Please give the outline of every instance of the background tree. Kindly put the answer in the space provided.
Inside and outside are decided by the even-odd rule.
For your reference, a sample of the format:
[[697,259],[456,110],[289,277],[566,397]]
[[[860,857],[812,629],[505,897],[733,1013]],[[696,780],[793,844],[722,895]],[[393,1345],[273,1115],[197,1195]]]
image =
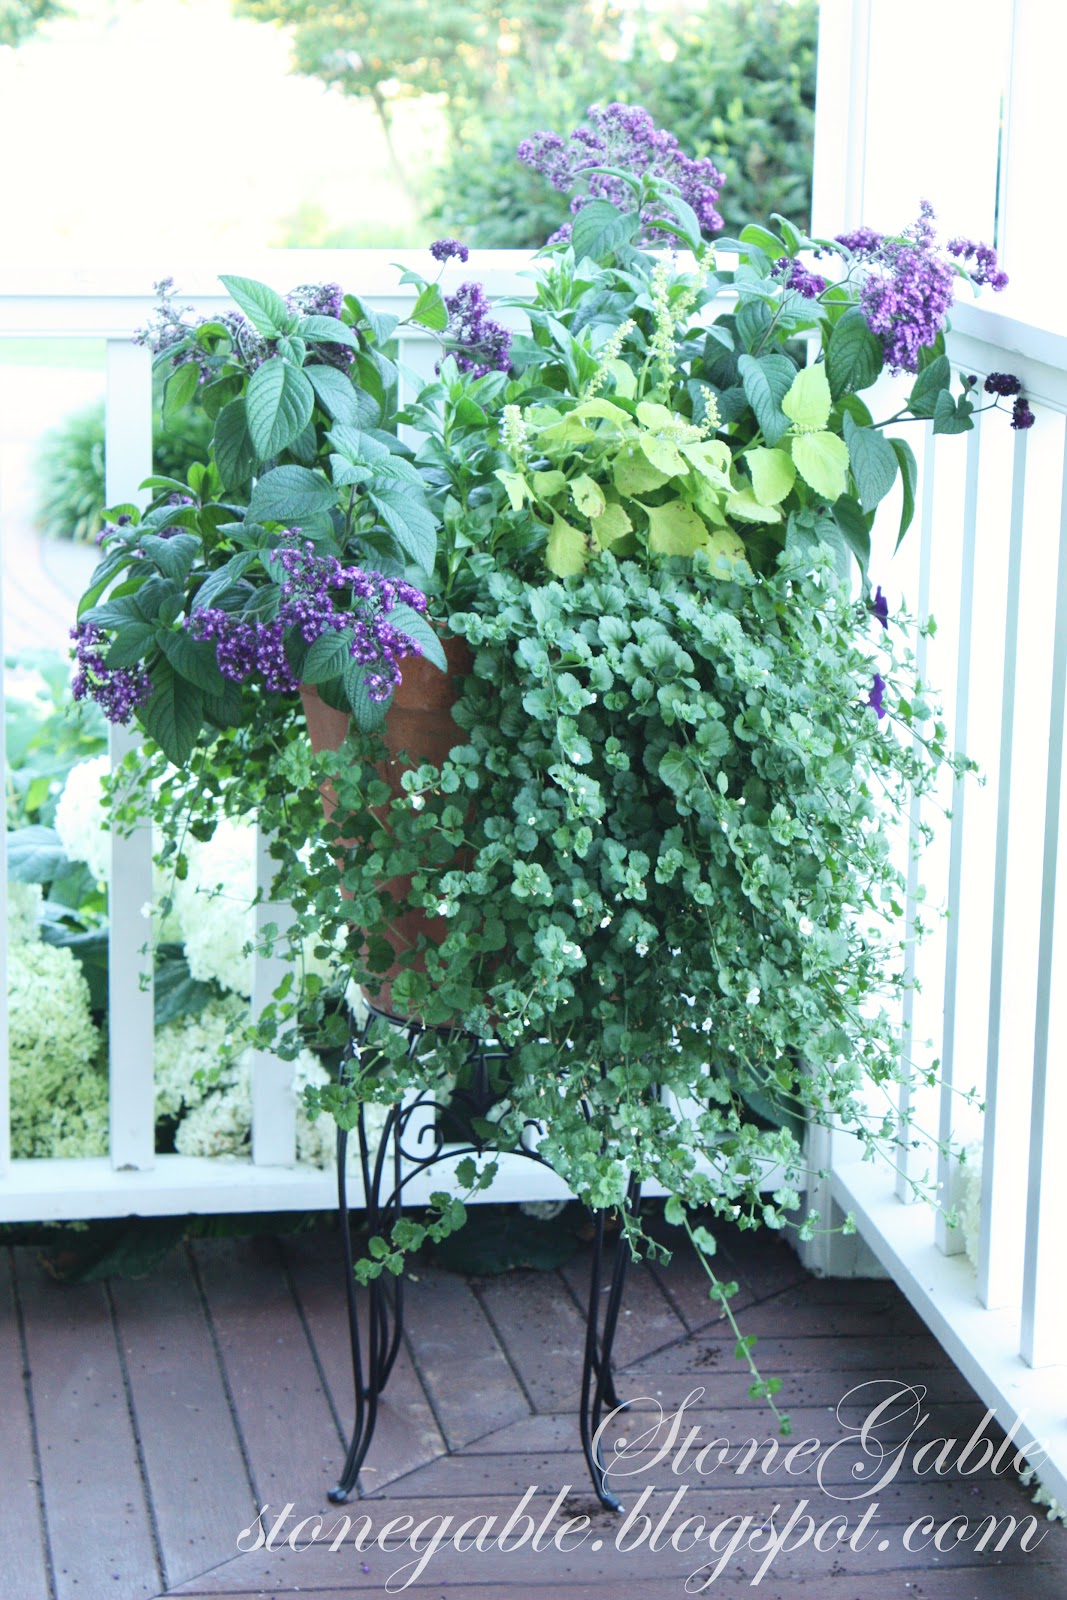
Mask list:
[[513,74],[508,98],[483,101],[455,123],[447,157],[438,176],[434,221],[473,245],[536,249],[568,216],[568,200],[515,160],[517,142],[539,127],[567,134],[592,102],[617,99],[647,107],[657,124],[675,134],[688,154],[711,157],[727,179],[718,202],[728,233],[778,210],[806,227],[810,219],[817,29],[816,0],[709,0],[703,11],[648,18],[624,58],[585,48],[580,33],[562,39],[548,70]]
[[379,117],[396,178],[409,192],[418,187],[417,176],[404,170],[394,141],[393,114],[397,102],[413,95],[440,96],[451,143],[458,125],[509,92],[518,76],[530,68],[547,71],[554,51],[580,27],[593,49],[619,35],[612,7],[589,0],[454,0],[256,0],[235,0],[236,14],[292,27],[293,70],[318,79],[348,95],[369,100]]
[[66,8],[55,0],[0,0],[0,45],[14,48],[25,42],[40,25],[67,14]]

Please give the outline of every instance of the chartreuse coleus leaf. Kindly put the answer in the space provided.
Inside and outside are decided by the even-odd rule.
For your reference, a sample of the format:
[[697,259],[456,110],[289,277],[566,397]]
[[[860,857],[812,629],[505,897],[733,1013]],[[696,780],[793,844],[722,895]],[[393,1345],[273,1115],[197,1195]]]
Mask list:
[[764,506],[776,505],[786,498],[795,483],[796,469],[790,456],[785,450],[757,447],[746,452],[745,457],[752,481],[753,492],[757,501]]
[[738,564],[743,563],[747,566],[747,559],[745,547],[741,538],[734,530],[727,528],[713,530],[709,535],[706,548],[711,575],[718,579],[729,579],[737,576],[736,569]]
[[649,459],[642,449],[631,446],[626,453],[617,457],[613,465],[613,480],[616,488],[622,496],[631,496],[651,492],[667,482],[669,475],[658,469]]
[[781,402],[781,409],[799,431],[818,431],[826,428],[832,405],[832,399],[824,365],[820,363],[801,369]]
[[825,498],[835,501],[845,492],[850,454],[843,440],[825,429],[833,405],[824,365],[816,364],[800,370],[782,401],[782,410],[793,424],[790,445],[794,465],[807,484]]
[[493,474],[503,485],[507,494],[512,510],[519,511],[524,506],[531,490],[525,478],[522,474],[499,469]]
[[591,521],[594,537],[601,550],[618,546],[632,534],[633,525],[630,517],[625,508],[618,502],[606,504],[602,512],[592,517]]
[[831,501],[835,501],[845,492],[849,462],[849,453],[844,441],[828,431],[797,435],[792,440],[792,452],[794,464],[802,477],[819,494]]
[[707,544],[708,532],[706,524],[696,510],[680,501],[673,501],[658,507],[646,507],[649,522],[648,547],[654,553],[668,555],[690,555]]
[[603,491],[587,474],[581,474],[572,480],[570,486],[572,498],[579,512],[591,519],[601,516],[605,509],[606,501]]
[[566,522],[558,513],[553,513],[553,524],[547,540],[546,553],[546,566],[556,577],[578,576],[584,569],[587,559],[587,538],[581,530]]

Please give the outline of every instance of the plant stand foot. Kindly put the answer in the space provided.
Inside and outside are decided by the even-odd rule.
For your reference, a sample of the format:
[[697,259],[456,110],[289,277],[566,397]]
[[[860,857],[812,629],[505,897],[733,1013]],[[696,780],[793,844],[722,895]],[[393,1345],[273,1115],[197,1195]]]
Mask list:
[[[601,1431],[606,1410],[608,1416],[626,1406],[618,1397],[613,1371],[613,1350],[631,1252],[625,1236],[618,1241],[609,1285],[602,1291],[602,1276],[605,1212],[596,1212],[580,1402],[580,1431],[583,1450],[597,1498],[605,1508],[617,1513],[623,1508],[610,1489],[602,1448]],[[626,1199],[627,1210],[635,1210],[640,1200],[640,1184],[631,1178]],[[601,1328],[600,1301],[605,1291],[607,1299]]]

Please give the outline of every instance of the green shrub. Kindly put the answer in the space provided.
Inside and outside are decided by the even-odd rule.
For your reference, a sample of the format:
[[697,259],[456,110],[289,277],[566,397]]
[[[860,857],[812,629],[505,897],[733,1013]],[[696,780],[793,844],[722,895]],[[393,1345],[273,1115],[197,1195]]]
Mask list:
[[[36,498],[35,523],[47,537],[91,542],[102,528],[102,510],[106,504],[103,401],[99,401],[70,414],[43,437],[35,462]],[[154,404],[155,424],[153,446],[154,471],[184,480],[192,462],[206,459],[211,424],[200,410],[188,410],[168,420],[165,429],[160,423],[159,393]]]

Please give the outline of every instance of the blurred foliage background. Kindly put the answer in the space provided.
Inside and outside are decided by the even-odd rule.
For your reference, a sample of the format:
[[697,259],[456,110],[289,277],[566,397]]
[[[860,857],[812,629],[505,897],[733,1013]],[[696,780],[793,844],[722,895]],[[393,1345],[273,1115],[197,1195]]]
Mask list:
[[[807,228],[810,217],[818,0],[522,0],[231,0],[235,17],[281,31],[293,72],[359,105],[379,133],[374,152],[354,148],[344,156],[358,180],[362,163],[373,162],[377,178],[385,151],[394,203],[390,220],[379,214],[359,181],[324,205],[309,191],[274,234],[274,244],[295,247],[397,247],[414,226],[421,243],[441,235],[456,236],[472,247],[537,248],[569,217],[568,199],[515,158],[516,145],[540,128],[568,134],[592,103],[620,100],[646,107],[692,156],[710,156],[726,177],[719,203],[727,235],[779,211]],[[91,540],[99,530],[103,490],[103,414],[96,405],[59,423],[42,442],[36,459],[37,527],[52,537]],[[0,28],[19,41],[63,9],[50,0],[0,0]],[[157,420],[156,469],[180,477],[205,446],[197,433],[161,433]]]
[[[627,5],[611,0],[452,0],[234,0],[237,14],[284,27],[290,35],[293,69],[373,106],[386,139],[395,178],[435,230],[455,234],[472,246],[535,248],[568,217],[567,200],[515,161],[515,145],[538,128],[568,133],[591,103],[618,100],[644,105],[690,155],[710,156],[727,177],[720,204],[728,233],[779,210],[807,227],[810,204],[817,26],[817,0],[631,0]],[[439,148],[406,159],[398,149],[393,127],[405,101],[430,96],[441,108]]]

